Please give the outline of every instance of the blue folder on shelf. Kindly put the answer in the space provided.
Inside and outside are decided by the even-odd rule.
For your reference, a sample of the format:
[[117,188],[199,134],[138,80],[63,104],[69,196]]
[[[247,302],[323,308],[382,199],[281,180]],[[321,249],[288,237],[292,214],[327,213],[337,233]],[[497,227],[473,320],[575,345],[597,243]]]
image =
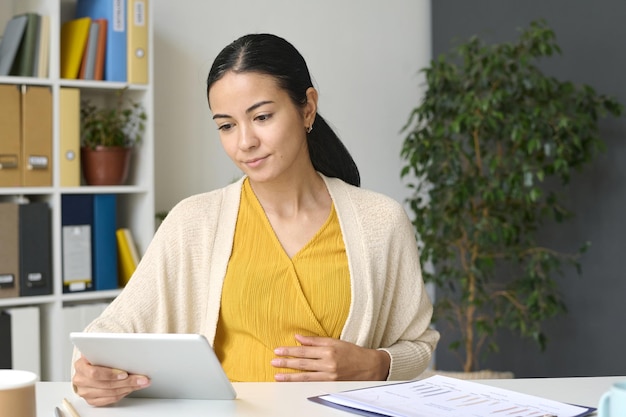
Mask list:
[[62,216],[62,245],[63,277],[63,292],[71,292],[93,290],[92,255],[93,209],[93,196],[88,194],[64,194],[62,198],[61,206]]
[[93,247],[93,278],[95,290],[108,290],[118,288],[118,270],[117,247],[116,231],[117,221],[116,210],[117,212],[116,195],[112,194],[95,194],[93,198],[93,235],[92,239]]
[[126,17],[127,11],[127,5],[126,0],[78,0],[76,4],[76,18],[85,17],[89,17],[92,19],[107,19],[107,29],[105,53],[104,80],[108,81],[127,82],[127,21]]

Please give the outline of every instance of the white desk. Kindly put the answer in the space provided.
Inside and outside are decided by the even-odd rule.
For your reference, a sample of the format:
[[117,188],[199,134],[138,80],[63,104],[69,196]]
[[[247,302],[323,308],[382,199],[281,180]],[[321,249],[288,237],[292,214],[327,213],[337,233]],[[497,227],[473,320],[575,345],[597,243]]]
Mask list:
[[[252,417],[321,417],[326,416],[347,417],[353,414],[338,410],[311,402],[307,398],[312,396],[381,384],[381,382],[335,382],[313,383],[234,383],[239,398],[231,401],[173,400],[143,399],[125,399],[113,407],[93,408],[73,393],[69,382],[38,382],[37,387],[37,403],[38,417],[54,417],[54,406],[60,406],[63,398],[68,397],[82,417],[167,417],[205,416],[218,417],[245,416]],[[513,379],[509,380],[482,380],[477,382],[564,402],[596,407],[601,395],[609,389],[612,383],[622,380],[626,380],[626,376],[609,377]]]

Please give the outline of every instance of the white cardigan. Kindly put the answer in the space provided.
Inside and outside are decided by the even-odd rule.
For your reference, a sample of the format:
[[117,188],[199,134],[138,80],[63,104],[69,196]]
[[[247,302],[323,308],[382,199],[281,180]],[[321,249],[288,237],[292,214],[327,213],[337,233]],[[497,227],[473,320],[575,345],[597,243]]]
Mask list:
[[[413,226],[401,205],[389,197],[346,184],[340,180],[323,176],[337,212],[346,248],[351,279],[351,307],[340,338],[363,347],[383,349],[392,356],[388,380],[405,380],[415,378],[427,367],[440,335],[429,327],[432,313],[432,305],[424,289]],[[243,179],[223,188],[187,198],[174,207],[159,228],[134,274],[124,290],[98,318],[88,326],[87,331],[197,333],[205,335],[210,342],[214,340],[220,307],[222,285],[231,251]]]

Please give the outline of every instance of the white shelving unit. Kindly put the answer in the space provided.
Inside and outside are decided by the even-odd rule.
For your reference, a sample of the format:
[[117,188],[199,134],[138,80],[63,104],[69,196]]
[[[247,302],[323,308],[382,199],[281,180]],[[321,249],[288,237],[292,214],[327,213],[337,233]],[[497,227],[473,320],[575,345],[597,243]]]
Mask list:
[[[50,15],[50,43],[49,74],[48,78],[12,77],[0,77],[0,84],[17,84],[50,86],[53,96],[53,141],[52,162],[53,174],[51,187],[40,187],[0,188],[0,201],[7,201],[22,196],[38,201],[45,201],[51,206],[53,291],[51,295],[13,298],[0,298],[0,309],[23,306],[39,306],[41,314],[41,380],[48,381],[61,380],[65,372],[61,358],[68,353],[63,350],[68,336],[64,333],[62,320],[63,307],[83,303],[107,302],[113,299],[121,290],[63,293],[62,286],[61,215],[60,204],[62,194],[86,194],[112,193],[117,195],[118,207],[118,227],[127,227],[131,229],[139,250],[143,252],[152,238],[155,228],[154,189],[153,85],[152,54],[153,46],[151,9],[148,10],[149,34],[148,53],[149,65],[149,84],[133,85],[116,82],[73,80],[61,79],[59,74],[60,50],[59,44],[61,23],[74,18],[75,0],[1,0],[0,5],[0,34],[10,17],[20,13],[33,12]],[[109,187],[100,186],[60,187],[60,172],[59,95],[61,87],[73,87],[81,89],[81,98],[86,97],[105,100],[121,88],[128,88],[127,95],[134,100],[142,103],[148,117],[145,134],[141,143],[134,151],[128,185]]]

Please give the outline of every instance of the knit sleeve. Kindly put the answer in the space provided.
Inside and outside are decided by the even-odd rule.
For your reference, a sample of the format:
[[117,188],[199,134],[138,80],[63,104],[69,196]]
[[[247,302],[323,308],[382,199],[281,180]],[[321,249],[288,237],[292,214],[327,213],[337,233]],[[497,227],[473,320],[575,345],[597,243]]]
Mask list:
[[386,259],[380,261],[385,264],[385,281],[382,312],[387,319],[379,321],[378,326],[383,326],[383,336],[380,347],[391,355],[391,362],[388,380],[406,380],[415,378],[424,371],[429,364],[434,350],[439,339],[439,333],[431,328],[431,321],[433,309],[422,278],[419,256],[413,227],[403,209],[399,207],[389,239]]
[[432,308],[423,280],[414,228],[402,205],[393,199],[378,193],[349,186],[331,178],[328,183],[339,214],[349,259],[353,289],[353,303],[341,338],[361,346],[387,351],[391,358],[388,380],[405,380],[414,378],[424,371],[429,364],[440,334],[431,328]]

